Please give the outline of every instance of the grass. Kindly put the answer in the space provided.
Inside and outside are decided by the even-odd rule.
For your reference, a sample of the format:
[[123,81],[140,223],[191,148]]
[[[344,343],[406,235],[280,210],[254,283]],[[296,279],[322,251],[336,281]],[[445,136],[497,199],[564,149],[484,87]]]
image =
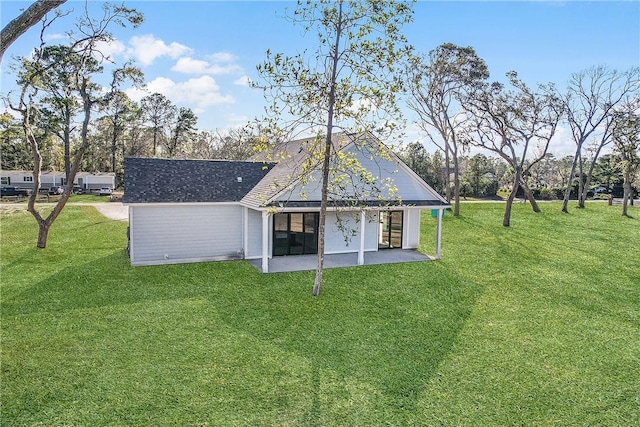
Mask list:
[[[110,197],[100,196],[96,194],[84,194],[80,195],[76,194],[72,194],[69,199],[69,203],[85,203],[89,204],[92,203],[102,203],[109,202]],[[37,194],[36,203],[57,203],[61,197],[60,195]],[[2,203],[7,205],[14,204],[26,204],[29,198],[2,197]]]
[[[535,214],[524,204],[515,204],[511,228],[501,227],[503,204],[463,204],[460,217],[444,216],[442,261],[326,270],[322,296],[311,297],[313,272],[263,275],[243,261],[131,268],[124,251],[127,224],[103,218],[92,206],[68,206],[52,228],[47,250],[35,249],[36,227],[29,215],[16,209],[1,215],[1,425],[33,426],[166,425],[222,426],[521,425],[637,426],[640,422],[640,207],[631,208],[632,219],[621,217],[619,208],[596,202],[562,215],[559,203],[544,203],[542,214]],[[434,221],[426,211],[422,226],[424,251],[433,252]]]

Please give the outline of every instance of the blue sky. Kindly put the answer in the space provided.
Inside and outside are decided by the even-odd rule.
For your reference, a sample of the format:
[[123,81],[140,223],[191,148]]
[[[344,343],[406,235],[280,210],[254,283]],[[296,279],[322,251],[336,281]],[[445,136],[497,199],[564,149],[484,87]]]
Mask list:
[[[247,78],[257,79],[256,65],[265,59],[266,49],[291,54],[314,47],[316,40],[312,34],[302,38],[301,30],[284,19],[287,8],[291,13],[296,4],[292,1],[127,1],[126,5],[144,13],[145,21],[138,29],[113,29],[118,41],[110,46],[115,59],[133,58],[144,73],[150,92],[161,92],[179,106],[192,108],[199,117],[198,127],[203,130],[220,130],[239,125],[262,113],[265,102],[260,91],[246,87]],[[427,53],[444,42],[473,47],[488,64],[492,80],[504,80],[505,71],[514,70],[529,84],[553,82],[561,89],[572,73],[597,65],[606,65],[613,69],[624,70],[640,65],[640,1],[493,1],[419,1],[415,6],[414,22],[403,28],[406,36],[419,52]],[[6,51],[2,64],[2,93],[6,95],[15,80],[9,66],[14,55],[26,55],[38,42],[39,28],[33,28]],[[3,26],[31,1],[4,1],[0,4],[1,22]],[[53,41],[73,23],[72,14],[53,27],[47,36]],[[62,8],[80,11],[85,2],[70,0]],[[558,141],[555,151],[561,153],[572,146],[571,141]],[[138,99],[146,94],[132,90],[129,96]],[[411,141],[419,137],[411,126],[408,131]],[[93,8],[102,2],[91,2]]]

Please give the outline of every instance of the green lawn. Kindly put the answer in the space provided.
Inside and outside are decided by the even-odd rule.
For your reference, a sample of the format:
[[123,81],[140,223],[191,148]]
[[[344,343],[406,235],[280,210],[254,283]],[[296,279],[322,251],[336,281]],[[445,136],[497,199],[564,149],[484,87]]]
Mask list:
[[[623,426],[640,425],[640,207],[629,210],[636,219],[622,218],[621,207],[589,202],[587,209],[560,213],[560,203],[542,203],[542,214],[534,214],[526,204],[515,204],[511,228],[501,227],[503,204],[463,204],[460,217],[444,216],[442,261],[326,270],[321,297],[311,297],[313,272],[263,275],[243,261],[132,268],[124,252],[126,224],[106,219],[89,206],[68,206],[53,227],[47,250],[37,250],[35,221],[21,210],[1,214],[1,426],[333,426],[422,425],[480,426],[484,425]],[[424,251],[433,252],[434,220],[426,211],[422,226]]]

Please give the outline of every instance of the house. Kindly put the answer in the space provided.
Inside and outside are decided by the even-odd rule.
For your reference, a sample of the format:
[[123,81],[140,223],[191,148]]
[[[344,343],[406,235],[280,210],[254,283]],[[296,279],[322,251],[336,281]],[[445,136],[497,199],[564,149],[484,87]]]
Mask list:
[[[286,149],[272,160],[255,158],[248,161],[164,159],[152,158],[126,158],[123,203],[129,207],[129,255],[133,266],[237,259],[260,260],[262,272],[268,272],[271,257],[300,255],[317,253],[320,203],[320,170],[318,161],[309,156],[314,139],[289,142]],[[337,169],[331,180],[331,202],[327,209],[325,254],[357,253],[359,264],[363,264],[365,253],[391,249],[417,249],[419,244],[421,211],[427,209],[437,214],[435,259],[440,258],[441,213],[449,206],[445,200],[391,152],[377,150],[383,145],[372,137],[360,138],[343,134],[334,137],[334,145],[345,163],[360,165],[355,169]]]
[[[115,173],[98,173],[78,172],[74,180],[74,184],[85,190],[97,190],[104,187],[115,188]],[[33,186],[33,171],[16,171],[2,170],[0,173],[0,181],[2,185],[10,185],[22,188],[27,188],[31,189]],[[54,171],[42,171],[40,177],[40,189],[46,189],[52,187],[65,185],[65,173]]]

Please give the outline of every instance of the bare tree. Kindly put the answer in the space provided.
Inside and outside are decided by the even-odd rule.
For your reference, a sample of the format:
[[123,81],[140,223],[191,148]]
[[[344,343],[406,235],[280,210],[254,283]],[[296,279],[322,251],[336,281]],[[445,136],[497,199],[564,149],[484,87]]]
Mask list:
[[128,63],[112,72],[112,78],[109,91],[102,108],[106,113],[104,117],[108,120],[111,130],[111,142],[110,146],[111,160],[110,170],[116,174],[116,186],[119,186],[123,177],[123,170],[120,170],[117,160],[120,153],[124,154],[124,136],[127,126],[133,119],[138,109],[132,103],[124,91],[120,90],[121,85],[128,80],[138,87],[142,85],[144,77],[140,69],[134,66],[130,63]]
[[466,96],[465,93],[481,82],[489,78],[489,72],[484,61],[477,56],[472,47],[460,47],[451,43],[445,43],[430,52],[428,58],[413,58],[408,64],[408,85],[409,97],[407,101],[408,107],[418,115],[417,125],[424,131],[432,142],[443,151],[447,170],[445,188],[447,201],[451,201],[450,167],[453,163],[454,180],[453,187],[454,215],[459,215],[460,191],[460,172],[459,157],[462,146],[458,140],[458,133],[462,126],[460,111],[460,99]]
[[245,160],[255,154],[253,149],[255,142],[251,137],[247,136],[250,132],[241,128],[222,131],[218,130],[210,131],[202,131],[198,133],[193,142],[188,153],[190,158],[211,159]]
[[18,38],[30,28],[37,24],[46,14],[66,2],[68,0],[38,0],[33,3],[18,16],[7,24],[0,32],[0,62],[2,62],[2,57],[9,46]]
[[[82,106],[82,115],[79,146],[74,154],[67,177],[67,186],[61,197],[49,214],[45,215],[36,209],[35,203],[41,181],[42,156],[34,128],[34,122],[41,113],[39,93],[43,82],[48,82],[47,73],[57,65],[49,62],[47,54],[50,50],[43,41],[30,59],[22,58],[21,63],[24,68],[19,81],[21,89],[18,104],[10,107],[22,115],[22,126],[33,155],[33,191],[29,199],[27,208],[39,225],[37,248],[45,248],[50,227],[62,211],[71,195],[73,182],[82,162],[83,156],[90,142],[89,129],[92,112],[96,106],[105,102],[105,94],[92,80],[93,75],[102,69],[98,63],[105,59],[96,48],[97,42],[108,42],[113,39],[107,31],[108,26],[114,23],[121,24],[130,23],[136,26],[142,21],[142,17],[136,10],[123,7],[104,5],[104,14],[101,19],[95,20],[88,16],[81,18],[77,26],[77,32],[82,38],[73,41],[71,46],[52,50],[67,52],[71,61],[65,65],[65,78],[70,91],[77,93],[77,97],[70,95],[73,99],[79,99]],[[43,31],[50,25],[50,21],[43,23]]]
[[46,125],[47,131],[57,136],[64,149],[64,163],[65,179],[68,183],[71,170],[71,140],[79,125],[74,120],[83,110],[83,102],[80,96],[78,74],[83,74],[87,75],[102,72],[103,68],[93,56],[87,55],[70,46],[58,45],[42,46],[38,53],[38,57],[35,61],[30,59],[22,59],[22,69],[19,76],[23,84],[30,84],[37,88],[41,96],[39,109],[42,118],[41,123]]
[[[539,85],[539,92],[533,92],[517,76],[513,71],[506,74],[513,90],[507,90],[501,83],[483,84],[465,100],[465,107],[470,118],[465,132],[465,143],[484,148],[499,155],[513,168],[514,175],[512,189],[507,201],[503,223],[504,227],[510,225],[511,208],[518,188],[522,189],[526,198],[531,204],[533,211],[540,212],[539,207],[525,179],[531,167],[545,158],[550,142],[554,135],[559,121],[563,113],[562,102],[552,85]],[[533,160],[528,158],[533,155]]]
[[622,215],[628,217],[628,204],[633,202],[633,192],[632,187],[633,175],[637,172],[640,165],[640,100],[635,99],[626,101],[619,110],[614,113],[612,136],[615,146],[615,150],[620,156],[624,182],[624,189]]
[[[325,225],[329,193],[330,168],[344,163],[337,154],[333,133],[337,130],[358,134],[373,130],[387,134],[397,126],[400,111],[396,104],[396,95],[402,87],[395,66],[411,51],[400,30],[403,24],[412,20],[412,10],[410,4],[388,0],[326,0],[317,2],[299,2],[292,18],[293,24],[300,24],[306,33],[311,32],[319,37],[316,50],[308,55],[299,54],[292,57],[268,51],[266,61],[257,68],[266,82],[262,85],[266,99],[270,101],[267,113],[271,119],[265,129],[276,134],[283,120],[288,121],[286,128],[293,132],[312,132],[315,136],[305,146],[309,153],[308,161],[301,169],[308,170],[320,162],[321,178],[321,197],[318,233],[318,258],[313,295],[320,293],[324,260]],[[351,166],[358,168],[355,163],[349,158]],[[264,150],[272,148],[265,145]]]
[[190,144],[196,135],[196,129],[197,117],[190,108],[181,107],[172,125],[171,136],[167,141],[166,146],[167,154],[170,158],[175,157],[184,152],[183,149]]
[[151,123],[151,127],[153,139],[152,152],[152,157],[156,156],[158,146],[166,141],[166,132],[171,122],[178,113],[178,109],[170,100],[160,93],[155,93],[141,99],[141,106],[145,119]]
[[[613,117],[613,112],[627,96],[640,90],[640,67],[636,67],[624,72],[609,69],[603,65],[573,74],[569,82],[565,102],[567,120],[572,132],[572,136],[576,145],[576,149],[570,174],[570,178],[564,196],[562,211],[567,213],[569,200],[574,179],[578,168],[578,207],[584,208],[586,197],[593,171],[599,155],[604,147],[611,142]],[[590,161],[588,173],[585,178],[583,152],[586,142],[593,137],[596,141],[594,153]]]

